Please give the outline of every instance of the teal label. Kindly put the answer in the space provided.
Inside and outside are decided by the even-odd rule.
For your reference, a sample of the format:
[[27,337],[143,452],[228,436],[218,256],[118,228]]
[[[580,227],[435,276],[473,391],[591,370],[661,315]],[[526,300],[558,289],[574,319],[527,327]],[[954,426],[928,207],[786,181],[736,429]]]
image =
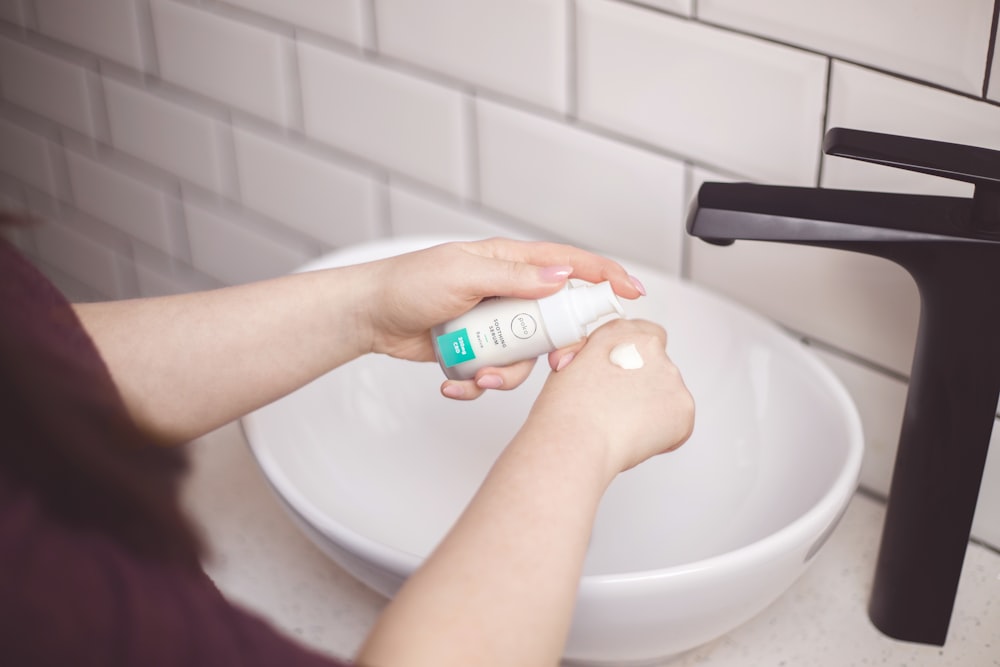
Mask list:
[[475,353],[470,343],[466,327],[437,337],[437,343],[442,361],[446,367],[451,367],[456,365],[476,358]]

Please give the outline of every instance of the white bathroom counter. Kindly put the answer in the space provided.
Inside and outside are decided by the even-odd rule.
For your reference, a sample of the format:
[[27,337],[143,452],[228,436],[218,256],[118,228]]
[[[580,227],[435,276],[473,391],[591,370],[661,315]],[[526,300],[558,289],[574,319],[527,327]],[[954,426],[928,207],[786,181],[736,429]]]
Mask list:
[[[973,543],[968,549],[957,601],[946,647],[926,646],[891,640],[880,634],[868,620],[866,606],[884,512],[884,505],[863,495],[855,496],[840,525],[805,575],[782,597],[750,622],[715,641],[661,664],[676,667],[695,665],[712,667],[894,665],[927,665],[1000,666],[1000,554]],[[320,552],[289,520],[255,464],[239,425],[231,424],[190,444],[192,468],[184,498],[191,514],[202,527],[213,557],[205,568],[229,598],[259,614],[290,635],[322,651],[343,658],[352,656],[384,604],[383,599],[356,581]]]

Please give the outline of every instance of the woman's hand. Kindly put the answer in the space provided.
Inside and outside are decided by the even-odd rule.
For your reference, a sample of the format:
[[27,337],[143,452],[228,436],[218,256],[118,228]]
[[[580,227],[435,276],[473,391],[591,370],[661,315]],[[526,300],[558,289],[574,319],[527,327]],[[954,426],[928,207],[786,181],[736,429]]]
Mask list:
[[[653,455],[676,448],[688,438],[693,424],[693,400],[665,351],[666,335],[661,327],[645,321],[615,320],[597,329],[562,370],[551,374],[524,426],[504,450],[460,518],[424,564],[405,584],[387,607],[357,657],[360,665],[556,665],[563,652],[595,517],[605,489],[617,473]],[[626,370],[610,363],[610,351],[622,343],[635,345],[644,362],[641,368]]]
[[[477,242],[445,244],[372,263],[366,266],[368,287],[371,291],[362,321],[367,323],[372,351],[404,359],[423,361],[435,360],[429,329],[469,310],[485,297],[500,296],[535,299],[550,295],[562,288],[570,276],[595,283],[609,280],[617,295],[632,300],[642,294],[641,285],[616,262],[570,246],[552,243],[491,239]],[[447,397],[473,400],[489,388],[513,389],[526,379],[534,364],[534,359],[507,366],[481,369],[471,381],[444,381],[441,392]]]
[[[693,428],[694,402],[678,370],[666,353],[667,334],[660,325],[642,320],[614,320],[600,327],[581,345],[550,353],[549,364],[562,369],[550,375],[524,428],[565,429],[567,424],[594,436],[593,444],[607,448],[610,477],[655,455],[675,449],[687,440]],[[633,344],[644,362],[641,368],[623,369],[610,361],[611,351],[620,344]]]

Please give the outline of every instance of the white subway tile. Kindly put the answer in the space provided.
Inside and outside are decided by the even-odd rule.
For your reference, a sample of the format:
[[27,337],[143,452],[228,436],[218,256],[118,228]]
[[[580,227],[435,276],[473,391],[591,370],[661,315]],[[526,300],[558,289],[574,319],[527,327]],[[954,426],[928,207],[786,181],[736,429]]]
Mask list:
[[188,264],[177,260],[152,249],[148,246],[137,245],[133,250],[133,257],[139,295],[145,297],[161,296],[216,288],[222,286],[220,282],[196,270]]
[[226,284],[239,284],[286,274],[302,264],[311,257],[304,249],[283,243],[258,231],[244,221],[237,212],[212,210],[186,200],[184,207],[194,267]]
[[310,136],[424,182],[460,195],[465,194],[465,126],[463,97],[455,91],[401,73],[299,42],[299,66],[302,80],[305,129]]
[[[906,375],[910,372],[919,315],[919,296],[914,282],[906,271],[890,261],[862,254],[815,247],[754,241],[738,241],[731,246],[721,247],[691,238],[689,249],[690,277],[697,282],[729,296],[801,333]],[[696,169],[693,178],[695,192],[702,181],[727,180]]]
[[235,134],[236,156],[243,201],[249,206],[314,238],[334,246],[346,245],[376,238],[379,234],[379,227],[376,183],[371,177],[342,167],[329,161],[239,129]]
[[807,186],[815,183],[819,159],[827,66],[824,58],[634,6],[603,0],[582,0],[577,14],[579,63],[579,118],[725,170],[760,180]]
[[58,194],[48,142],[45,138],[6,121],[0,117],[0,144],[3,148],[0,152],[0,171],[16,178],[25,183],[53,196]]
[[283,37],[256,27],[227,19],[200,8],[164,0],[153,0],[151,7],[161,76],[167,80],[229,105],[281,124],[288,123],[287,43]]
[[128,296],[124,278],[125,262],[111,249],[96,242],[87,236],[64,224],[53,222],[47,222],[33,230],[36,247],[42,260],[74,279],[95,290],[104,298],[122,298]]
[[567,101],[567,3],[560,0],[423,0],[380,0],[376,7],[376,27],[380,51],[466,81],[476,86],[494,90],[560,111],[565,110]]
[[184,179],[221,193],[226,189],[220,134],[229,131],[216,121],[186,107],[166,100],[153,94],[106,77],[103,81],[110,128],[111,142],[115,147],[168,171]]
[[600,252],[631,258],[672,273],[679,271],[683,197],[684,168],[679,162],[546,119],[478,99],[477,104],[481,198],[484,205],[500,210]]
[[693,12],[693,0],[636,0],[637,3],[687,16],[691,16]]
[[41,260],[35,260],[37,267],[65,298],[71,303],[83,303],[99,301],[104,301],[115,298],[92,287],[71,276],[52,265]]
[[994,4],[994,0],[881,0],[873,3],[867,0],[753,0],[700,0],[698,4],[699,18],[808,48],[977,95],[982,91]]
[[295,25],[326,34],[359,46],[363,44],[364,10],[361,3],[369,0],[284,0],[280,3],[273,0],[225,0],[225,1]]
[[185,252],[176,227],[171,218],[167,196],[161,192],[127,175],[76,152],[67,150],[66,154],[74,201],[79,209],[117,228],[138,239],[173,255]]
[[95,136],[95,130],[85,69],[13,40],[0,38],[0,82],[4,97],[12,102],[89,136]]
[[[832,73],[828,125],[910,136],[985,147],[1000,151],[1000,107],[952,93],[924,86],[849,64],[835,62]],[[971,196],[972,185],[918,173],[841,158],[826,156],[824,160],[822,184],[829,187],[962,196]]]
[[857,406],[862,422],[865,439],[865,450],[860,482],[862,487],[883,496],[888,495],[897,449],[907,392],[907,383],[848,360],[837,354],[817,349],[816,353],[834,372],[843,383]]
[[[5,239],[16,247],[24,254],[30,254],[34,251],[28,226],[5,224],[0,224],[0,237]],[[30,215],[30,211],[20,192],[12,191],[0,191],[0,213],[21,217]]]
[[390,221],[393,234],[398,236],[413,235],[439,235],[467,239],[487,238],[497,236],[510,238],[538,240],[539,236],[528,234],[490,218],[484,214],[448,205],[399,186],[393,185],[389,192]]
[[134,0],[88,0],[84,3],[77,0],[35,0],[39,32],[140,70],[145,68],[139,30],[139,20]]
[[185,293],[202,289],[210,289],[210,287],[204,284],[205,278],[201,281],[193,281],[193,285],[186,284],[183,279],[179,280],[173,276],[164,275],[147,266],[137,265],[136,270],[137,277],[141,297],[157,297]]
[[0,192],[0,211],[7,213],[12,213],[16,215],[24,215],[28,210],[25,203],[17,193]]

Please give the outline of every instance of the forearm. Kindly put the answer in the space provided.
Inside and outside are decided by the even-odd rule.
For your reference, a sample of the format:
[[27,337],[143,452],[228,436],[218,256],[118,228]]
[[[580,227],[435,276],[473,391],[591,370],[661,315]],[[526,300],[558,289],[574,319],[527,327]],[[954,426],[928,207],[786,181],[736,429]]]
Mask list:
[[294,275],[229,288],[160,298],[77,305],[75,310],[103,356],[129,410],[140,425],[168,441],[187,441],[276,399],[337,366],[369,350],[357,310],[366,293],[362,278],[363,268],[353,268]]
[[455,526],[424,566],[414,574],[387,608],[358,657],[359,663],[371,667],[410,665],[557,665],[566,639],[593,520],[602,494],[613,475],[603,454],[602,443],[588,440],[589,434],[570,432],[558,424],[540,426],[530,422],[506,449]]

